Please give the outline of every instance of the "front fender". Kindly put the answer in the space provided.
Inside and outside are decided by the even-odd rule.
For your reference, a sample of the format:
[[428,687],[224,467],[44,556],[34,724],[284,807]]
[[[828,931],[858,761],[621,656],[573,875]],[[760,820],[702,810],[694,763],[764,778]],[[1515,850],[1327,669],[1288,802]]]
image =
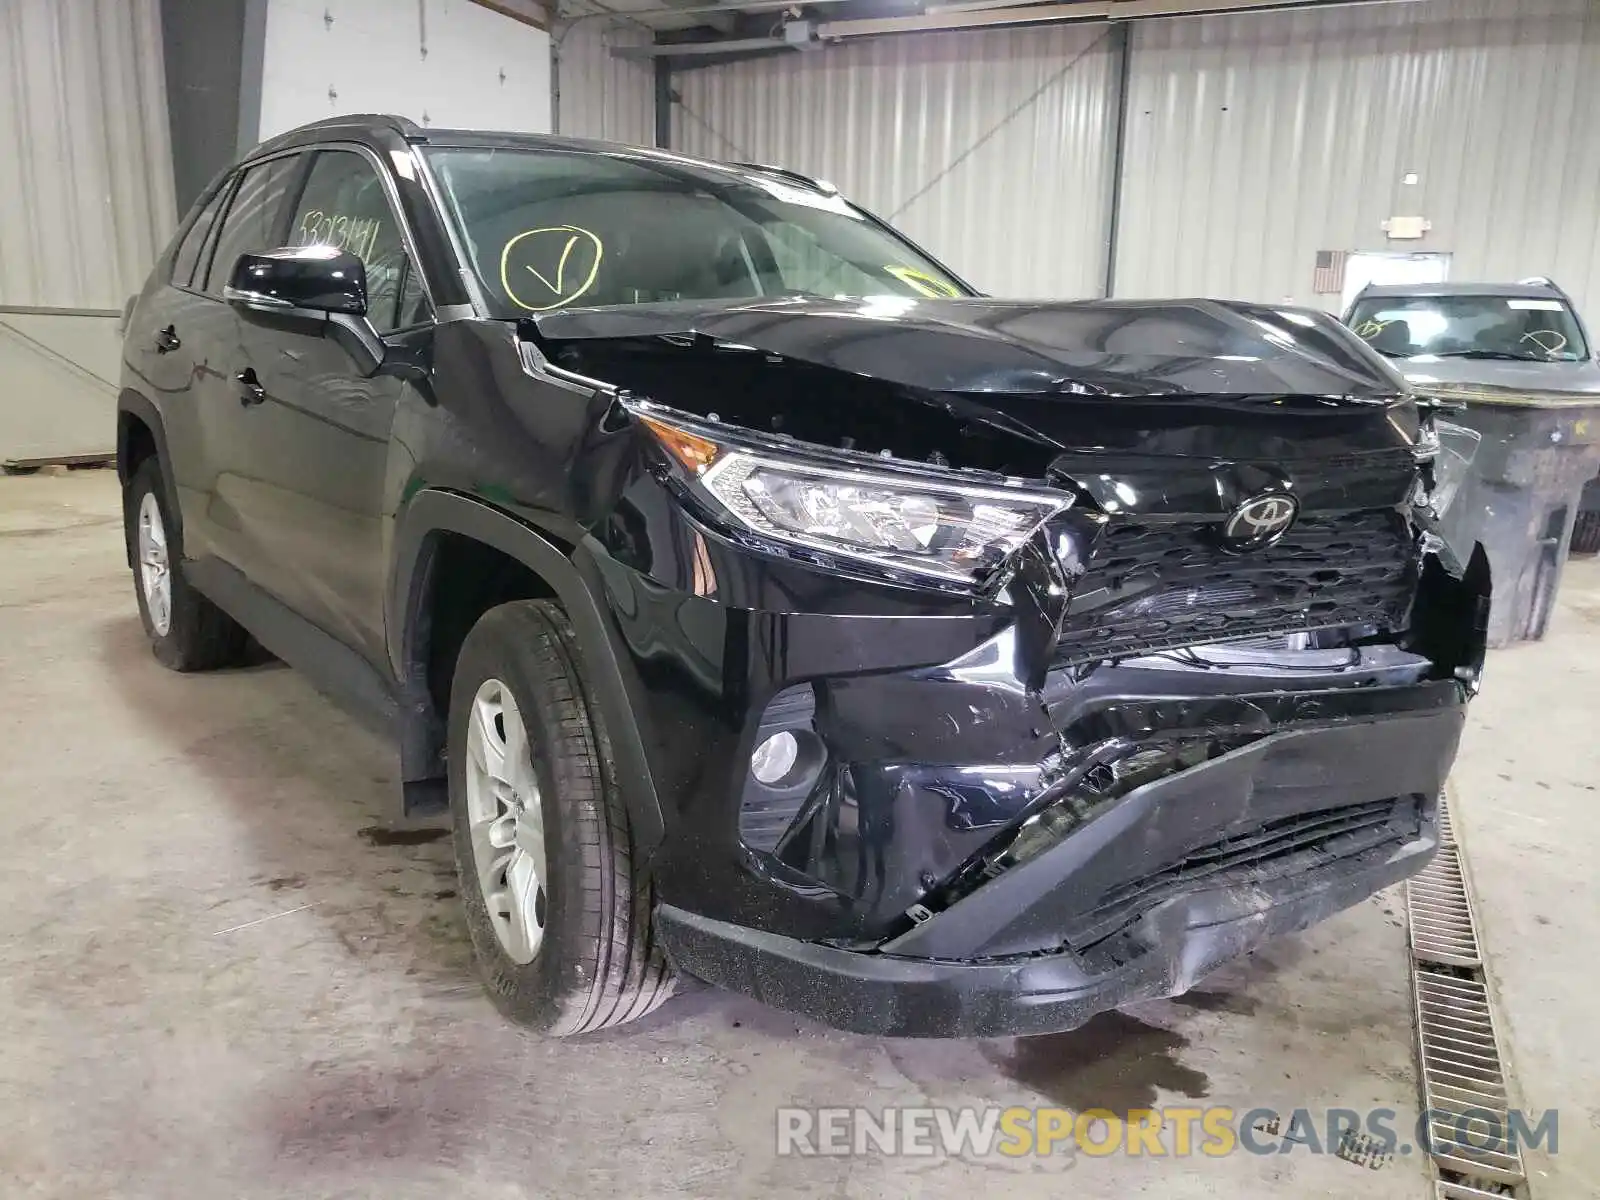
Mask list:
[[577,632],[581,664],[591,704],[596,708],[614,757],[616,785],[622,789],[635,846],[648,853],[664,838],[666,823],[629,692],[640,686],[616,653],[613,624],[597,598],[603,590],[592,563],[587,574],[572,557],[535,529],[496,507],[455,492],[427,488],[412,497],[396,519],[391,570],[385,598],[387,650],[398,685],[402,709],[402,773],[407,780],[433,776],[443,742],[443,714],[436,712],[427,684],[425,599],[431,566],[431,536],[445,531],[488,545],[523,564],[551,587]]

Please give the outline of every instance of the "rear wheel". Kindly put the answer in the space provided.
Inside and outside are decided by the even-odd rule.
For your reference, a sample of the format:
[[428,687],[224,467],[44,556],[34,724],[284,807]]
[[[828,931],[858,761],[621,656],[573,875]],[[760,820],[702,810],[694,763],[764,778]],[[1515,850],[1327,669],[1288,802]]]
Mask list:
[[140,617],[157,660],[177,671],[202,671],[237,665],[243,661],[249,639],[244,629],[223,611],[189,585],[180,568],[183,560],[181,538],[167,507],[159,460],[148,457],[131,475],[124,489],[124,525],[129,558],[133,568]]
[[525,601],[495,607],[477,622],[462,645],[452,685],[448,735],[449,785],[457,863],[467,921],[488,992],[501,1011],[519,1023],[555,1037],[583,1033],[632,1020],[652,1010],[672,993],[675,977],[650,929],[653,898],[648,879],[635,871],[627,814],[617,788],[609,743],[583,683],[571,627],[561,609],[547,602]]

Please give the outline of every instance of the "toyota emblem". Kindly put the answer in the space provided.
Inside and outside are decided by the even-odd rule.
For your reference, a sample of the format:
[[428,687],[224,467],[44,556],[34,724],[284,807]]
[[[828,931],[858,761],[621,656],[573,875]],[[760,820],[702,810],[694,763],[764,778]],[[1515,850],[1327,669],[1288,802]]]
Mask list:
[[1292,527],[1298,514],[1298,503],[1292,496],[1280,493],[1271,493],[1257,496],[1245,501],[1235,509],[1225,524],[1222,535],[1225,548],[1235,552],[1246,552],[1262,549],[1274,543]]

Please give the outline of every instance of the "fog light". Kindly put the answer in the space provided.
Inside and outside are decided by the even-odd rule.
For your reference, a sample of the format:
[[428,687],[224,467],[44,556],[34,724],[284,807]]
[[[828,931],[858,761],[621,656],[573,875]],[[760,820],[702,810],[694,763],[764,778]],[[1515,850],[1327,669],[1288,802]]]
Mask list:
[[751,758],[751,772],[756,780],[765,785],[774,785],[787,776],[793,768],[798,758],[799,746],[795,735],[788,731],[782,731],[766,739],[758,745]]

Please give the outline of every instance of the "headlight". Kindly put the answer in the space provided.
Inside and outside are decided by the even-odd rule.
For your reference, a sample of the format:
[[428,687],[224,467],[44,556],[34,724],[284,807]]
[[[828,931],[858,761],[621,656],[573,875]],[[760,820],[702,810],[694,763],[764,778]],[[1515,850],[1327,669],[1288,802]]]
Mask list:
[[983,486],[841,463],[836,466],[787,457],[777,450],[727,444],[713,438],[710,428],[684,429],[653,417],[644,417],[647,427],[698,479],[699,484],[735,522],[776,541],[941,579],[968,583],[980,580],[1023,545],[1043,523],[1072,504],[1071,495],[1021,486]]

